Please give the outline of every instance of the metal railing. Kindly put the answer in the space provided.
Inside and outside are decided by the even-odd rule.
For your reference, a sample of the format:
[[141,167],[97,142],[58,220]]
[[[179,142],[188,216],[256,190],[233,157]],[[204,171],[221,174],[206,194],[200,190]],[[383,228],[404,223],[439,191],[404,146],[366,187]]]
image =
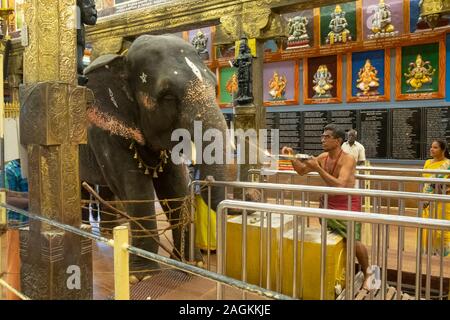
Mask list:
[[[357,212],[281,205],[229,200],[225,200],[219,204],[217,209],[218,225],[218,272],[225,273],[226,241],[227,209],[243,209],[243,233],[245,237],[245,223],[247,216],[247,210],[265,212],[268,220],[273,212],[282,215],[292,215],[294,219],[301,218],[301,246],[300,250],[303,254],[304,240],[304,218],[309,217],[323,218],[321,230],[322,234],[320,265],[320,299],[325,298],[325,268],[327,264],[327,256],[326,252],[327,244],[326,219],[341,219],[347,221],[347,245],[346,289],[345,294],[345,299],[353,299],[354,262],[355,254],[354,249],[355,222],[361,222],[379,226],[382,231],[382,246],[381,273],[381,290],[380,297],[383,301],[386,297],[387,281],[387,269],[388,251],[387,247],[389,227],[395,226],[401,229],[406,227],[418,229],[418,238],[416,264],[416,276],[415,299],[421,298],[420,284],[421,246],[421,236],[423,230],[440,230],[440,232],[450,232],[450,221],[380,214],[370,214]],[[300,253],[300,279],[304,268],[303,255]],[[397,286],[397,300],[401,295],[401,281]],[[298,269],[297,261],[294,260],[292,269],[295,274]],[[245,246],[242,252],[242,261],[247,260]],[[294,242],[294,258],[298,250],[296,241]],[[296,295],[296,281],[294,280],[292,292]],[[430,295],[429,286],[428,285],[425,294],[428,299]],[[294,234],[298,234],[298,226],[294,225]],[[218,294],[222,293],[222,287],[218,283]],[[432,271],[427,269],[427,278]],[[244,265],[242,271],[243,276],[246,271]],[[266,231],[270,233],[269,226]],[[374,299],[373,295],[368,298]],[[443,297],[442,292],[439,297]],[[430,256],[430,250],[427,255]]]
[[[195,187],[200,186],[208,188],[208,194],[211,194],[211,187],[221,187],[225,189],[225,199],[228,199],[233,192],[235,188],[242,190],[242,194],[245,194],[244,190],[253,189],[259,190],[261,194],[261,203],[267,202],[267,196],[269,192],[276,193],[276,203],[281,204],[290,203],[292,206],[299,202],[294,198],[300,198],[301,207],[309,207],[311,204],[308,197],[312,194],[320,194],[324,195],[324,207],[327,208],[328,197],[334,195],[358,196],[369,197],[373,199],[372,213],[381,213],[381,199],[391,200],[394,199],[399,201],[399,205],[397,209],[397,215],[402,216],[406,215],[405,201],[409,200],[418,202],[418,210],[413,214],[417,217],[422,217],[423,203],[428,203],[434,214],[441,203],[449,205],[450,200],[450,196],[396,191],[355,189],[351,188],[337,188],[301,185],[268,183],[209,181],[194,181],[190,184],[192,197],[193,196]],[[382,248],[384,244],[388,249],[390,245],[388,240],[385,244],[384,240],[389,237],[389,225],[385,230],[374,225],[371,236],[371,261],[381,261],[382,257]],[[398,291],[401,286],[404,245],[404,229],[398,227],[397,234],[397,247]],[[440,256],[439,267],[439,284],[440,282],[439,296],[443,297],[443,271],[444,265],[442,256]],[[426,291],[428,295],[430,291],[431,264],[427,263],[426,281]],[[213,230],[210,230],[209,217],[212,212],[210,198],[208,198],[208,235],[212,234]],[[270,289],[270,273],[266,274],[266,286]],[[271,244],[270,233],[266,237],[267,247]],[[280,289],[280,278],[276,280],[277,290]],[[195,226],[191,223],[191,234],[193,235],[195,231]],[[280,225],[280,234],[284,233],[282,222]],[[388,207],[387,213],[392,214],[394,210]],[[431,256],[428,254],[426,262],[431,262]],[[263,283],[261,274],[259,283],[260,287]],[[443,216],[445,220],[445,207],[443,204]],[[284,195],[287,193],[291,193],[290,199]],[[309,216],[306,221],[306,226],[309,227]],[[268,223],[268,228],[270,229],[271,220],[269,218]],[[421,243],[422,239],[417,238],[417,243]],[[277,258],[281,264],[282,256]],[[294,225],[297,225],[298,221],[294,219]],[[207,264],[210,265],[209,254]],[[297,193],[301,197],[294,197]],[[293,237],[297,237],[295,231]],[[280,239],[280,247],[283,243]],[[422,268],[422,265],[420,265],[419,272]],[[244,218],[242,224],[246,223]],[[260,251],[263,250],[260,244]],[[321,228],[326,228],[323,224]],[[321,239],[326,241],[326,237]],[[266,255],[271,255],[269,251]],[[434,221],[440,221],[435,218]],[[191,250],[193,255],[193,246]],[[280,251],[282,255],[282,247]]]
[[428,173],[431,174],[439,174],[450,175],[450,170],[443,170],[425,169],[413,168],[391,167],[382,167],[362,166],[356,166],[356,171],[381,172],[403,173],[407,173],[426,174]]
[[[422,177],[400,176],[374,175],[362,174],[356,173],[355,177],[359,183],[360,189],[383,190],[393,190],[404,191],[408,190],[413,191],[422,192],[425,184],[438,184],[442,186],[445,193],[448,185],[450,185],[450,179],[442,178],[426,178]],[[302,176],[298,175],[296,171],[286,170],[278,170],[266,169],[249,169],[249,179],[252,181],[267,182],[269,179],[277,184],[282,176],[288,177],[290,183],[299,183],[309,185],[312,183],[312,179],[316,179],[322,183],[324,183],[317,172],[311,172]],[[431,170],[423,170],[427,172]],[[435,173],[439,173],[437,169]]]
[[[360,166],[356,166],[357,173],[361,171],[372,173],[373,172],[389,172],[393,174],[416,174],[420,175],[425,174],[435,174],[450,175],[450,170],[440,170],[428,169],[414,168],[392,167],[386,167]],[[250,173],[253,171],[257,171],[260,169],[250,169],[249,172]]]
[[[450,179],[440,178],[426,178],[422,177],[400,176],[374,175],[360,174],[355,174],[355,178],[361,180],[385,181],[400,182],[430,183],[450,184]],[[249,176],[261,176],[274,177],[277,175],[282,175],[295,176],[300,177],[296,171],[290,170],[283,170],[261,169],[249,169]],[[319,177],[319,174],[316,172],[310,172],[303,176],[312,177]]]
[[[129,253],[137,255],[192,274],[198,276],[241,290],[259,295],[270,299],[289,300],[293,298],[291,297],[235,279],[179,261],[137,248],[129,244],[129,228],[125,225],[115,227],[113,231],[114,239],[109,239],[105,237],[90,233],[75,227],[55,221],[28,211],[22,210],[0,202],[0,207],[22,214],[32,219],[38,220],[58,228],[98,242],[106,244],[114,249],[114,278],[115,300],[130,300],[129,275]],[[0,286],[5,284],[0,281]],[[5,287],[10,289],[10,285]]]

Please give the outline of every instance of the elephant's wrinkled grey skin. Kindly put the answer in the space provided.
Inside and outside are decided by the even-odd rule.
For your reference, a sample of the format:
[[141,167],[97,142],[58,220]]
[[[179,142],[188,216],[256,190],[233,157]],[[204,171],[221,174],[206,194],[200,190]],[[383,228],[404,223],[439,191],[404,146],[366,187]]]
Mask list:
[[[144,169],[139,168],[130,145],[134,140],[139,155],[147,166],[155,166],[160,160],[160,150],[171,150],[176,143],[171,141],[172,130],[179,128],[184,128],[190,131],[192,138],[194,120],[201,120],[203,124],[203,132],[210,128],[216,128],[225,135],[226,122],[216,102],[215,92],[216,82],[215,77],[204,64],[194,47],[180,38],[168,35],[160,36],[145,35],[138,38],[133,42],[126,55],[104,55],[95,60],[85,71],[89,78],[88,87],[93,91],[95,100],[93,105],[88,107],[88,144],[80,148],[81,180],[93,184],[107,185],[120,200],[153,200],[155,190],[159,200],[183,197],[188,194],[187,168],[183,165],[176,165],[169,159],[162,172],[158,172],[158,179],[144,173]],[[215,180],[234,180],[232,165],[213,165],[200,165],[201,179],[212,175]],[[153,203],[127,203],[126,210],[131,217],[143,217],[154,216],[155,210]],[[132,255],[130,263],[132,271],[156,268],[156,263]],[[150,238],[133,238],[133,245],[152,252],[158,252],[158,244]],[[213,210],[224,197],[223,189],[215,188],[212,194]],[[156,221],[140,221],[147,229],[156,230]],[[175,247],[179,248],[181,231],[178,227],[174,232]],[[147,272],[136,272],[135,275],[142,278]],[[180,212],[173,212],[171,218],[177,218]],[[180,203],[170,202],[171,207],[178,207]],[[135,224],[131,223],[132,230],[140,230]]]

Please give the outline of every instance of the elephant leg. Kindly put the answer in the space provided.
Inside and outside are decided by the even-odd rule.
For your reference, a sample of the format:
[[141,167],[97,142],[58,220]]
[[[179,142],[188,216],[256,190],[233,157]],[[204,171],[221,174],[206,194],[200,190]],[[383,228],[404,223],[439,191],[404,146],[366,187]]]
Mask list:
[[[131,217],[135,219],[138,223],[130,221],[131,233],[131,244],[136,247],[154,253],[158,253],[159,245],[155,239],[159,241],[155,214],[154,199],[154,192],[151,179],[139,170],[127,170],[128,176],[120,179],[124,183],[118,183],[117,179],[112,178],[110,187],[120,200],[124,201],[127,214]],[[130,255],[130,270],[133,275],[140,279],[147,275],[151,275],[151,271],[159,268],[159,264],[155,261],[136,256],[137,255]],[[150,233],[153,237],[148,235],[143,232],[141,226]]]
[[[182,241],[184,244],[184,258],[189,261],[190,231],[190,225],[188,224],[182,227],[182,215],[186,214],[190,215],[190,205],[188,205],[183,201],[171,201],[171,199],[181,198],[184,199],[189,195],[188,184],[188,170],[186,166],[182,165],[175,165],[172,163],[168,163],[164,168],[163,172],[158,174],[159,177],[154,179],[154,185],[157,196],[162,207],[166,214],[167,218],[171,224],[174,244],[174,255],[179,258],[181,257]],[[200,250],[195,250],[194,261],[202,261]],[[183,241],[182,234],[184,228],[184,241]],[[185,210],[183,213],[182,207],[184,206]]]
[[[127,214],[134,219],[139,219],[130,221],[132,236],[131,245],[150,252],[157,253],[159,246],[159,242],[155,217],[154,196],[154,190],[152,180],[149,175],[145,175],[142,169],[139,169],[135,159],[129,149],[129,142],[123,139],[93,131],[101,129],[91,128],[89,136],[89,142],[93,148],[96,158],[105,180],[111,191],[122,201],[124,201]],[[159,267],[157,262],[134,255],[130,255],[130,269],[133,275],[141,279]],[[152,234],[152,236],[145,234],[142,230],[139,224]]]

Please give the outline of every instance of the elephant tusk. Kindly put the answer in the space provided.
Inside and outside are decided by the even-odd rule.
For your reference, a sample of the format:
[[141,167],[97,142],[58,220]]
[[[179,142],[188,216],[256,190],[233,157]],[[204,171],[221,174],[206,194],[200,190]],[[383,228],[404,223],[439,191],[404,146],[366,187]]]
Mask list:
[[200,71],[198,67],[192,62],[191,62],[189,58],[185,57],[185,60],[188,65],[191,69],[192,71],[199,80],[203,82],[203,79]]
[[197,164],[196,163],[196,149],[195,145],[191,140],[191,159],[190,159],[193,165]]

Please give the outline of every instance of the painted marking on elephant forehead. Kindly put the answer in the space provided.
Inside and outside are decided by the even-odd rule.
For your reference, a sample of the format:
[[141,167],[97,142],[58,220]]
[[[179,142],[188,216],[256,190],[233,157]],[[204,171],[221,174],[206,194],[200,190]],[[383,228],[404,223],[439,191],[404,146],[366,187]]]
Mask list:
[[154,98],[150,96],[147,93],[140,91],[138,93],[138,98],[142,105],[146,108],[150,110],[153,110],[156,106],[156,102]]
[[203,82],[203,79],[201,73],[199,69],[194,63],[190,61],[188,57],[185,57],[185,60],[188,65],[191,69],[192,71],[199,80]]
[[114,105],[118,110],[119,108],[119,107],[114,97],[114,95],[111,89],[109,87],[108,89],[110,97],[111,100]]
[[143,83],[147,83],[147,73],[146,75],[143,71],[141,75],[140,74],[140,78],[142,82]]

